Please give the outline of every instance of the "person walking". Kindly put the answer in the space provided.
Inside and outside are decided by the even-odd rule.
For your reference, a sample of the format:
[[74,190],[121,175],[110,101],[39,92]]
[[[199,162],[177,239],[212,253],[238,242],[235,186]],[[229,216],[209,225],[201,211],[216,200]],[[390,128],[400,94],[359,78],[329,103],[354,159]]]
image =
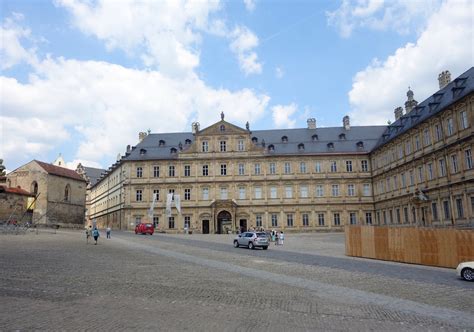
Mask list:
[[98,231],[97,227],[95,227],[92,232],[92,236],[94,237],[95,243],[93,244],[97,245],[97,242],[100,235],[99,230]]
[[111,229],[112,228],[108,227],[106,229],[106,235],[107,239],[110,239],[111,237]]
[[277,231],[276,230],[275,237],[275,245],[279,245],[279,235]]
[[89,239],[91,236],[91,227],[90,225],[88,229],[87,227],[85,231],[86,237],[86,244],[88,244],[89,240]]
[[279,237],[280,245],[283,246],[285,237],[283,231],[281,231]]

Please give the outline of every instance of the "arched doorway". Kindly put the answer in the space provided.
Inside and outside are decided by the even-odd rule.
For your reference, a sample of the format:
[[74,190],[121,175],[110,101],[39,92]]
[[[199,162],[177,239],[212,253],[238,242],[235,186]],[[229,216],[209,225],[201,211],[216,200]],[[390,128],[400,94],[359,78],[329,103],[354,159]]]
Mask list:
[[231,214],[227,211],[223,210],[225,211],[218,212],[220,213],[217,216],[217,226],[216,233],[220,234],[224,234],[232,230],[232,218]]

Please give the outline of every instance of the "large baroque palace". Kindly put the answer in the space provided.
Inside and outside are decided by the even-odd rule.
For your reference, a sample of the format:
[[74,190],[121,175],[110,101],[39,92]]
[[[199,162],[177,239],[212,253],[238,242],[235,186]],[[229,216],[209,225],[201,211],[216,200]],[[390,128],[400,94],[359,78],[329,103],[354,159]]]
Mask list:
[[[416,103],[412,90],[408,90],[405,111],[400,107],[395,109],[395,121],[387,126],[351,126],[349,117],[345,116],[341,127],[318,128],[315,119],[308,119],[306,128],[295,129],[251,130],[249,124],[242,128],[226,121],[222,113],[220,121],[202,130],[197,122],[193,124],[191,132],[158,134],[140,133],[138,145],[127,148],[125,155],[109,168],[89,190],[87,201],[88,217],[99,225],[131,230],[136,223],[148,221],[156,224],[159,230],[170,232],[181,232],[186,229],[201,233],[221,233],[251,227],[292,231],[337,229],[346,224],[401,224],[434,225],[472,224],[474,216],[474,171],[472,151],[473,141],[474,68],[472,68],[451,82],[449,71],[439,74],[440,90],[421,103]],[[181,211],[173,207],[170,214],[165,211],[168,193],[179,195]],[[148,212],[155,199],[154,208]]]

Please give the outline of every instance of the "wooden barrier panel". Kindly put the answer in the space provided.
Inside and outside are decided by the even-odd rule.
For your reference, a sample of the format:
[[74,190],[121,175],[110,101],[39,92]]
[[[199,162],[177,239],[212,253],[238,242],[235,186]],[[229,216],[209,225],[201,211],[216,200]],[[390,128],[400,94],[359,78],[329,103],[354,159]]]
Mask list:
[[377,226],[361,226],[351,225],[345,227],[345,231],[346,255],[350,256],[370,258],[426,265],[434,266],[455,268],[460,262],[467,261],[474,261],[474,230],[442,229],[417,227]]

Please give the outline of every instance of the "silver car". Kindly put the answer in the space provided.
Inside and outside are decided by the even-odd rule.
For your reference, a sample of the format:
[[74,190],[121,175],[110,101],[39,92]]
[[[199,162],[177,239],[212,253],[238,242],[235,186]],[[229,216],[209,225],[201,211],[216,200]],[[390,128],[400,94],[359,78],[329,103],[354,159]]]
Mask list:
[[240,234],[235,238],[233,243],[235,248],[237,248],[241,246],[245,246],[249,248],[249,249],[253,249],[257,247],[260,247],[267,251],[269,244],[269,240],[267,234],[264,232],[245,232]]

